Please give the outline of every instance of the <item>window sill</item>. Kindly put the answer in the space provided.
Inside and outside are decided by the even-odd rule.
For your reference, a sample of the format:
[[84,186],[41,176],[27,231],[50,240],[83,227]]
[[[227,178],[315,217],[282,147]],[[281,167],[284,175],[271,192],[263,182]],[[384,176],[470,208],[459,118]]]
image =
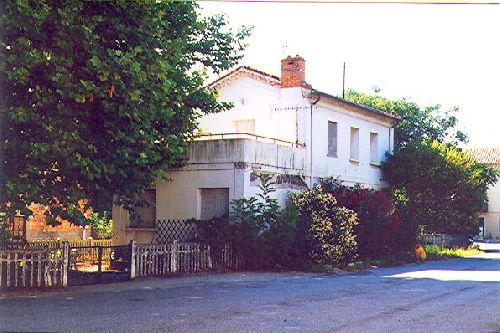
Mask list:
[[372,166],[376,167],[380,167],[382,165],[380,163],[370,162],[369,164]]
[[338,155],[335,155],[327,154],[327,157],[332,158],[338,158]]
[[357,159],[350,158],[349,160],[351,163],[355,163],[359,164],[361,162]]

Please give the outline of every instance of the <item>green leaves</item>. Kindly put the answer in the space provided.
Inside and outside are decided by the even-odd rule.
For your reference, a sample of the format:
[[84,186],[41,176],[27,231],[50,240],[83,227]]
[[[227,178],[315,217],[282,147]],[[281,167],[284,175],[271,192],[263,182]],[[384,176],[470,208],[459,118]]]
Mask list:
[[441,144],[436,141],[425,141],[420,144],[409,145],[399,150],[382,165],[382,171],[386,180],[394,190],[397,206],[408,222],[414,224],[416,232],[417,226],[424,226],[428,232],[473,235],[478,233],[477,215],[484,207],[485,202],[487,202],[487,188],[496,182],[498,173],[491,168],[477,162],[471,157],[459,149],[449,145]]
[[372,107],[400,116],[403,119],[395,125],[395,140],[396,147],[402,147],[408,144],[420,142],[425,139],[456,144],[460,142],[467,142],[467,136],[462,132],[455,128],[458,121],[455,115],[458,111],[456,107],[443,111],[440,105],[433,105],[422,108],[415,103],[405,98],[401,98],[396,100],[390,100],[379,95],[369,95],[349,89],[346,92],[346,99],[353,102]]
[[315,263],[339,265],[344,265],[357,259],[357,248],[356,237],[354,233],[354,226],[359,222],[355,212],[337,204],[337,201],[331,193],[325,193],[320,185],[316,185],[312,190],[302,191],[292,197],[293,202],[299,209],[300,213],[300,217],[308,227],[308,234],[307,243],[311,250],[311,256]]
[[215,72],[232,67],[242,56],[242,39],[247,35],[233,33],[224,27],[228,23],[217,18],[213,23],[205,24],[208,19],[198,17],[194,2],[122,0],[102,1],[22,1],[8,0],[3,3],[0,65],[3,98],[0,102],[2,171],[0,179],[0,204],[9,201],[19,210],[32,202],[55,206],[52,212],[74,218],[73,222],[81,221],[81,214],[72,208],[78,199],[86,198],[95,211],[110,210],[114,194],[117,203],[132,206],[144,189],[149,187],[170,167],[180,165],[185,151],[186,141],[196,128],[198,115],[227,109],[229,105],[218,103],[213,92],[202,87],[208,69]]

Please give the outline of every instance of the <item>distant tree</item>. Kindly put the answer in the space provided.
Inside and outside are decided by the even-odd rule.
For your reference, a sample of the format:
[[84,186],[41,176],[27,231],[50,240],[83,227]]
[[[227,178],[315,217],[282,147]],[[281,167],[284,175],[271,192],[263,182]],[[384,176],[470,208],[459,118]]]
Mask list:
[[400,116],[403,120],[395,125],[395,131],[396,147],[401,147],[411,143],[419,142],[425,139],[434,140],[451,143],[466,142],[468,137],[461,131],[456,129],[457,123],[456,113],[460,110],[456,107],[443,111],[440,105],[433,105],[422,108],[417,104],[405,98],[401,98],[396,100],[391,100],[377,94],[381,89],[375,88],[376,95],[371,95],[348,89],[345,94],[345,98],[350,101],[379,109]]
[[416,144],[409,144],[395,152],[382,166],[383,176],[395,193],[396,202],[399,212],[408,225],[408,238],[414,241],[416,236],[418,227],[422,226],[428,232],[455,234],[474,235],[479,232],[478,217],[477,213],[484,209],[487,202],[487,188],[496,182],[498,175],[497,171],[476,161],[470,156],[459,149],[436,141],[426,141]]
[[185,142],[190,139],[201,114],[226,110],[230,104],[216,102],[216,92],[202,86],[208,70],[218,73],[235,65],[242,55],[249,29],[244,27],[236,32],[229,29],[223,15],[201,18],[197,12],[197,4],[191,1],[125,0],[94,1],[72,0],[6,0],[1,2],[0,73],[2,97],[0,103],[0,154],[0,211],[12,216],[17,209],[29,215],[26,208],[32,201],[47,206],[47,222],[54,222],[55,217],[65,218],[75,223],[86,223],[77,202],[86,197],[89,206],[98,212],[108,210],[113,200],[129,209],[140,203],[140,194],[169,168],[179,164],[185,151]]

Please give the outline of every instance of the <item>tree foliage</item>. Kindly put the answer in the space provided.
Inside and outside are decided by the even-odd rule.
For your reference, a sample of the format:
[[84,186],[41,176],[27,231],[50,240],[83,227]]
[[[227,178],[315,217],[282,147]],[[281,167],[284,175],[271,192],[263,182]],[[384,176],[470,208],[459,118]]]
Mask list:
[[95,211],[108,210],[115,194],[115,202],[131,209],[138,203],[141,192],[153,184],[154,180],[163,176],[166,169],[181,163],[187,142],[196,128],[198,115],[227,109],[230,105],[216,102],[216,92],[202,86],[208,70],[217,73],[233,66],[240,58],[249,29],[244,27],[237,31],[229,30],[224,16],[199,17],[196,4],[192,2],[137,0],[86,1],[78,0],[54,1],[50,0],[5,0],[1,11],[2,33],[0,44],[0,65],[2,96],[0,103],[1,145],[1,210],[11,215],[17,210],[27,213],[26,206],[33,202],[48,205],[47,218],[59,216],[83,224],[84,217],[77,207],[78,199],[85,198]]
[[345,94],[345,98],[350,101],[376,108],[399,116],[403,119],[395,125],[395,141],[396,147],[404,146],[411,143],[419,142],[425,139],[451,143],[466,142],[468,137],[461,131],[456,129],[457,122],[456,113],[460,110],[456,107],[446,110],[442,110],[440,105],[432,105],[422,108],[417,104],[405,98],[400,98],[396,100],[391,100],[377,94],[371,95],[348,89]]
[[334,196],[330,193],[325,193],[320,185],[316,185],[312,190],[302,191],[292,196],[292,200],[299,209],[301,219],[303,224],[308,226],[308,230],[306,242],[306,246],[314,263],[334,265],[344,265],[353,261],[357,258],[357,246],[356,237],[353,230],[358,221],[356,213],[338,204]]
[[473,235],[477,234],[479,230],[477,213],[484,209],[487,201],[487,188],[496,182],[498,174],[495,170],[476,161],[469,155],[457,148],[434,141],[425,141],[419,144],[408,145],[398,151],[382,165],[382,171],[385,179],[394,190],[398,208],[406,221],[412,225],[413,239],[415,239],[418,226],[423,226],[427,232]]

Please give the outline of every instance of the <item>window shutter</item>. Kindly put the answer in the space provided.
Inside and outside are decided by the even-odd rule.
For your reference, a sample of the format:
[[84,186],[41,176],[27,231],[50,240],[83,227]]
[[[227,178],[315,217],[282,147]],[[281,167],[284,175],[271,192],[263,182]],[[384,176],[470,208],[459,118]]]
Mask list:
[[327,155],[331,157],[337,157],[337,123],[335,122],[328,122],[328,151]]

